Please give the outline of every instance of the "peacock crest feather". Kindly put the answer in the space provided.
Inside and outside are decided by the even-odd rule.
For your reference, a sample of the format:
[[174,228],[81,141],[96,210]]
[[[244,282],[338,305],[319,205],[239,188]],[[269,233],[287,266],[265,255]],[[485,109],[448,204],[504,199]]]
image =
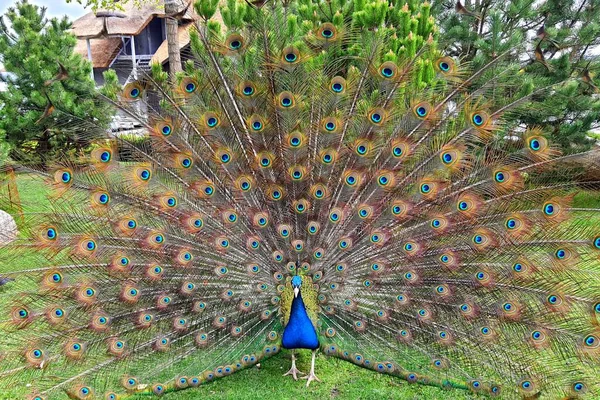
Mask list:
[[[600,209],[578,205],[577,190],[597,187],[600,177],[599,150],[562,156],[540,128],[511,127],[501,117],[526,106],[532,97],[552,94],[553,86],[535,89],[511,104],[493,94],[498,75],[512,72],[493,69],[503,54],[478,69],[440,53],[434,41],[437,32],[428,3],[388,1],[321,2],[299,1],[243,2],[230,0],[220,8],[215,1],[196,2],[197,28],[191,35],[192,57],[171,81],[159,69],[125,85],[119,93],[105,91],[97,96],[143,124],[149,135],[144,143],[121,137],[101,138],[87,157],[59,161],[48,171],[37,171],[47,183],[51,200],[42,212],[29,213],[18,240],[1,248],[0,263],[3,276],[15,279],[0,288],[2,351],[0,381],[7,394],[30,383],[32,398],[114,398],[137,394],[162,394],[203,384],[256,364],[279,352],[295,298],[301,298],[322,352],[371,370],[422,384],[510,398],[573,398],[600,393],[600,280]],[[91,135],[95,126],[89,121],[82,134]],[[218,7],[223,23],[214,17]]]

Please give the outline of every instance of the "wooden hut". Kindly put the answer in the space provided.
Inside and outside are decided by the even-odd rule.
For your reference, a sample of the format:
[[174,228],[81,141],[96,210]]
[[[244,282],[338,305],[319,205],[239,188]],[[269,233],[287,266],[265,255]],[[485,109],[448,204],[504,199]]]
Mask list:
[[[110,68],[116,71],[122,84],[136,78],[140,72],[148,69],[151,62],[158,62],[162,64],[167,64],[168,60],[164,6],[163,0],[156,2],[146,2],[137,8],[131,0],[123,5],[123,10],[99,10],[87,14],[74,21],[72,31],[78,39],[75,51],[90,60],[93,66],[93,78],[99,85],[103,84],[102,72]],[[184,48],[189,42],[189,30],[193,28],[193,23],[197,17],[194,12],[191,0],[168,0],[178,2],[178,11],[176,16],[179,22],[179,31],[180,47]]]

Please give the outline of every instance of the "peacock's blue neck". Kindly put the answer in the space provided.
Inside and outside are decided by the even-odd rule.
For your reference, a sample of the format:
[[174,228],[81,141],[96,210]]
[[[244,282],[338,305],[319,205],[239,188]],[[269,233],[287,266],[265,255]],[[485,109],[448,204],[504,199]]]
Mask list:
[[315,349],[319,347],[319,341],[314,327],[308,315],[300,292],[293,300],[291,308],[290,317],[283,333],[282,342],[283,347],[287,349],[296,349],[300,348],[311,349]]

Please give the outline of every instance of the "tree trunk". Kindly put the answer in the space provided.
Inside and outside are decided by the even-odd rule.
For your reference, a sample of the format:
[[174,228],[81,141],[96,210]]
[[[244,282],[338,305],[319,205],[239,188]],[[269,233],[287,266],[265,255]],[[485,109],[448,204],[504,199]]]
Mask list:
[[178,33],[178,21],[175,17],[179,11],[177,6],[178,4],[177,0],[166,0],[164,4],[166,17],[166,32],[168,47],[169,68],[171,77],[175,77],[175,73],[182,71],[182,67],[179,42]]
[[49,152],[51,151],[50,134],[49,130],[45,129],[42,135],[38,141],[38,146],[36,152],[41,161],[42,164],[45,170],[46,168],[46,160],[50,158]]

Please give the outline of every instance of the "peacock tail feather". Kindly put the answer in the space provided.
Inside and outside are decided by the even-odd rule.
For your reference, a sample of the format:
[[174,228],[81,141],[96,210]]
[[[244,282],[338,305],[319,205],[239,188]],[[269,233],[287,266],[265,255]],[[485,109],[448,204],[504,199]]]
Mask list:
[[[527,91],[512,104],[494,94],[497,76],[515,72],[493,70],[499,57],[477,70],[439,53],[432,38],[437,34],[428,3],[387,1],[313,2],[306,0],[250,4],[231,0],[219,9],[223,24],[214,19],[217,1],[197,2],[198,24],[190,39],[194,56],[172,83],[159,70],[124,86],[121,93],[101,95],[148,130],[151,142],[141,144],[117,137],[98,141],[94,150],[84,160],[64,159],[48,171],[40,171],[51,191],[51,203],[41,212],[29,213],[18,240],[0,250],[2,276],[16,279],[0,288],[2,351],[0,378],[3,389],[31,385],[31,398],[122,398],[134,394],[157,394],[197,386],[253,365],[278,352],[291,301],[290,276],[303,274],[303,294],[324,354],[412,382],[513,398],[539,396],[550,399],[598,394],[600,365],[600,209],[576,206],[576,192],[600,183],[599,150],[562,156],[540,129],[508,126],[502,117],[527,106],[532,97],[552,95],[553,86]],[[472,83],[488,75],[485,84],[477,86]]]

